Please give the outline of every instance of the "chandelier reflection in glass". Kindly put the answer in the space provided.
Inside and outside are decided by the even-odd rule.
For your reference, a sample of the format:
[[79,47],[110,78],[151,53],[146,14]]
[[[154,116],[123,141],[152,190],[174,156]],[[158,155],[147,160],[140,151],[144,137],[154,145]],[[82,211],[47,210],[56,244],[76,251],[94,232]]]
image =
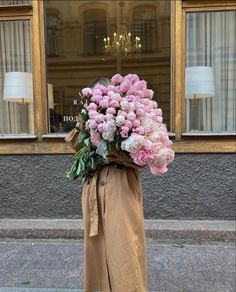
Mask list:
[[125,27],[121,26],[118,32],[114,32],[113,36],[111,39],[108,35],[108,37],[104,38],[104,43],[105,53],[108,55],[115,55],[113,56],[121,55],[128,56],[137,53],[139,53],[141,49],[141,42],[140,37],[137,36],[133,37],[131,33],[127,31]]

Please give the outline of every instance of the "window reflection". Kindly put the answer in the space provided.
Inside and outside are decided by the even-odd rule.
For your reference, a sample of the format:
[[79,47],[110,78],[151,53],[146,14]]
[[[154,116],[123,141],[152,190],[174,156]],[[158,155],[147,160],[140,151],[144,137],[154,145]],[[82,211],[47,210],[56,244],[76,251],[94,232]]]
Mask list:
[[[104,76],[109,78],[118,72],[123,75],[130,73],[135,73],[149,82],[149,87],[155,91],[155,97],[164,113],[164,121],[170,130],[170,27],[170,1],[145,1],[145,6],[143,1],[98,1],[94,2],[86,1],[58,1],[44,1],[46,16],[46,23],[47,29],[46,44],[48,52],[47,57],[47,83],[52,85],[53,93],[53,107],[48,94],[48,102],[50,114],[50,132],[66,132],[73,128],[77,118],[79,94],[82,88],[88,86],[91,80]],[[141,45],[140,53],[135,52],[125,55],[121,53],[105,55],[104,39],[118,33],[120,26],[126,33],[130,32],[132,37],[139,36]]]

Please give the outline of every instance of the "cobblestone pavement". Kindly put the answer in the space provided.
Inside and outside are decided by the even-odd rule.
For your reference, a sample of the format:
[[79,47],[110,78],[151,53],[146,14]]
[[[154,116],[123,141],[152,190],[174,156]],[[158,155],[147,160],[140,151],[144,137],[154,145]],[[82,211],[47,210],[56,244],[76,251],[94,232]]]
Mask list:
[[[83,241],[49,240],[45,241],[33,240],[19,241],[0,241],[0,288],[0,292],[77,292],[82,291],[83,263]],[[235,248],[231,245],[221,245],[217,244],[199,245],[188,244],[184,245],[166,244],[148,240],[147,243],[148,259],[149,291],[176,292],[221,292],[236,291],[234,278],[235,270]]]

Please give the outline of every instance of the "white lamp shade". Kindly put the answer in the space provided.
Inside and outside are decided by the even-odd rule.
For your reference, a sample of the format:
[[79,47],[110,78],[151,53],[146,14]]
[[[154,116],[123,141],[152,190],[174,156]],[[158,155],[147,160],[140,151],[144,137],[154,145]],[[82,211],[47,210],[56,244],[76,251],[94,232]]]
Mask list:
[[33,102],[33,90],[32,77],[32,73],[26,72],[6,72],[4,78],[4,83],[3,98],[5,101],[9,101],[23,103],[28,103]]
[[214,96],[215,92],[213,71],[212,67],[204,66],[196,66],[192,67],[187,67],[185,70],[185,97],[188,98],[205,98],[210,96]]
[[47,85],[48,93],[47,91],[48,97],[48,108],[50,109],[54,109],[54,100],[53,89],[53,85],[49,83]]

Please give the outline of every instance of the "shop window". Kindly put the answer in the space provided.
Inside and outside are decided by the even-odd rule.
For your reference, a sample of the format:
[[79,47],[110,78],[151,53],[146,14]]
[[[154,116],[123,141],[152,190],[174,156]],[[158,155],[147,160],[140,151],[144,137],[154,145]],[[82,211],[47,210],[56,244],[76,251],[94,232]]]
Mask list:
[[[44,6],[46,9],[46,20],[52,11],[57,10],[60,17],[62,30],[61,39],[58,45],[59,49],[63,47],[63,54],[59,54],[58,58],[52,58],[48,57],[46,61],[49,121],[49,133],[56,133],[67,132],[74,127],[76,122],[80,97],[79,93],[83,87],[88,86],[90,82],[100,76],[104,76],[110,78],[118,72],[123,75],[131,73],[135,73],[148,82],[149,87],[155,90],[155,98],[162,109],[163,109],[164,121],[167,125],[169,131],[171,131],[171,111],[170,76],[171,72],[170,43],[168,48],[165,44],[160,44],[159,51],[155,50],[156,46],[156,24],[158,20],[164,17],[170,19],[170,1],[166,1],[160,6],[161,0],[150,7],[141,6],[135,8],[137,1],[105,1],[97,1],[91,5],[90,1],[45,1]],[[114,39],[114,32],[117,37],[120,32],[120,26],[123,22],[127,35],[130,31],[132,40],[139,34],[141,39],[141,46],[145,49],[139,53],[132,52],[126,56],[121,51],[111,50],[109,56],[106,55],[104,39],[110,38],[110,45]],[[160,28],[164,34],[170,36],[170,25],[166,25]],[[128,24],[132,24],[133,18],[132,12],[134,8],[134,24],[133,29]],[[154,50],[151,55],[146,58],[146,51]],[[45,37],[47,48],[49,39]],[[160,7],[158,15],[154,12]]]
[[155,51],[157,46],[157,25],[156,8],[155,6],[153,7],[139,6],[134,9],[133,14],[133,33],[136,35],[140,37],[142,44],[141,51],[146,52]]
[[30,24],[28,20],[20,20],[16,21],[1,21],[0,24],[0,98],[0,134],[31,134],[34,132],[33,109],[33,93],[31,61],[31,57]]
[[186,66],[185,73],[185,82],[186,118],[185,127],[187,132],[211,131],[214,132],[232,132],[236,130],[236,118],[235,114],[236,104],[236,65],[235,61],[236,47],[236,11],[227,11],[201,12],[188,12],[186,15],[186,51],[185,62]]
[[85,54],[87,55],[91,55],[102,54],[104,51],[104,38],[107,34],[107,26],[106,15],[106,11],[102,10],[90,10],[84,12],[84,28]]

